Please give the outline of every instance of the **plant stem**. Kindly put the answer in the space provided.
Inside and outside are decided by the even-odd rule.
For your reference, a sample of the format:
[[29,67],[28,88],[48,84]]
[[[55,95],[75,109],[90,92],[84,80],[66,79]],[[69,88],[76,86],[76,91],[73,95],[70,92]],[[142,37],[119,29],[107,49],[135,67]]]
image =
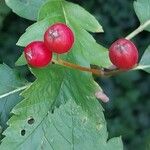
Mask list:
[[53,60],[54,63],[57,64],[68,67],[78,70],[88,72],[94,73],[92,74],[103,76],[104,75],[104,71],[102,70],[97,69],[93,69],[85,67],[75,64],[68,62],[60,59],[58,60]]
[[29,87],[31,84],[28,84],[22,87],[20,87],[14,90],[9,92],[2,95],[0,95],[0,99],[4,98],[5,97],[9,96],[13,94],[23,90]]
[[98,69],[94,69],[86,67],[85,67],[75,64],[59,59],[60,60],[54,60],[53,58],[53,63],[64,66],[78,70],[86,72],[89,72],[95,75],[103,77],[111,76],[115,74],[117,74],[121,72],[124,72],[124,70],[114,69],[113,70],[109,69],[102,68]]
[[147,21],[143,24],[142,24],[135,30],[126,37],[126,39],[130,40],[131,39],[141,32],[147,27],[150,25],[150,20]]

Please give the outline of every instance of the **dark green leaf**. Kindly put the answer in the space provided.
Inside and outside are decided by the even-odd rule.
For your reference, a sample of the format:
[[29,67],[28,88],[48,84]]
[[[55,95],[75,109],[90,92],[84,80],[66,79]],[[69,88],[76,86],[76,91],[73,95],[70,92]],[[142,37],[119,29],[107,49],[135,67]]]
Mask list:
[[0,65],[0,126],[5,127],[6,127],[6,122],[8,119],[9,118],[11,109],[19,102],[20,102],[22,98],[19,95],[20,91],[24,90],[21,88],[25,86],[25,82],[19,78],[17,74],[12,69],[5,65]]
[[[40,123],[40,125],[36,127],[36,130],[32,131],[31,128],[36,126],[35,125],[40,120],[36,120],[36,117],[32,117],[35,119],[35,124],[29,125],[26,124],[22,129],[18,128],[18,132],[14,132],[9,127],[8,130],[4,133],[8,136],[4,140],[1,146],[1,150],[6,150],[10,149],[10,144],[12,145],[11,149],[20,150],[24,150],[29,149],[36,150],[40,149],[49,150],[68,150],[72,149],[77,150],[81,149],[82,150],[92,150],[90,149],[99,150],[122,150],[123,148],[122,143],[120,138],[110,139],[112,140],[107,141],[107,136],[105,132],[105,126],[106,125],[93,122],[89,119],[87,113],[83,111],[81,107],[77,106],[72,100],[69,100],[66,104],[61,106],[59,109],[55,109],[54,113],[52,115],[50,112],[46,114],[42,121],[38,123]],[[13,139],[9,138],[11,133],[16,135],[21,133],[19,130],[23,132],[24,130],[25,135],[19,136]],[[19,124],[18,120],[14,120],[17,121]],[[32,138],[32,140],[29,139]],[[21,120],[24,121],[26,120]],[[21,143],[19,142],[22,141]]]
[[1,0],[0,3],[0,29],[2,27],[3,21],[7,15],[10,11],[10,10],[6,5],[4,0]]

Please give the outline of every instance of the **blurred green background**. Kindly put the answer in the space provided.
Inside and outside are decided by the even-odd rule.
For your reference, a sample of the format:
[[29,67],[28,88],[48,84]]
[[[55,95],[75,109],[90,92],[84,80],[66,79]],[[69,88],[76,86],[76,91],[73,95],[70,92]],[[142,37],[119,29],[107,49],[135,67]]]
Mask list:
[[[105,109],[105,114],[108,125],[109,137],[119,136],[122,135],[123,140],[126,150],[150,150],[150,85],[150,77],[148,73],[142,72],[131,72],[122,74],[106,79],[97,78],[96,80],[103,88],[106,94],[110,97],[111,101],[107,104],[102,104]],[[138,27],[139,23],[134,11],[133,6],[133,0],[87,0],[89,1],[72,0],[72,1],[81,5],[93,14],[99,21],[102,25],[104,29],[105,33],[97,34],[92,35],[96,38],[97,42],[107,47],[115,40],[120,37],[124,37],[136,28]],[[5,63],[12,67],[14,67],[15,62],[21,54],[22,49],[14,45],[18,39],[24,32],[27,27],[33,23],[21,18],[12,13],[5,5],[1,0],[0,2],[0,63]],[[133,39],[137,46],[139,50],[141,56],[146,48],[150,43],[150,33],[146,32],[143,32]],[[20,73],[20,76],[23,76],[29,80],[33,79],[31,75],[26,66],[22,67],[17,67],[17,69]]]

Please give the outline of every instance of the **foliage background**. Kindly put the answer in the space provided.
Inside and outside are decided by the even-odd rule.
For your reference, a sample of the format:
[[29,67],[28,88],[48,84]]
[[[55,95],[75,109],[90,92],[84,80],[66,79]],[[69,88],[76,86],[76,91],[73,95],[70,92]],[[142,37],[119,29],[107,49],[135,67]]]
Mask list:
[[[125,149],[130,150],[134,149],[139,150],[147,150],[148,144],[150,137],[150,94],[149,90],[150,81],[150,77],[147,73],[143,72],[131,72],[123,74],[108,79],[104,79],[96,78],[96,80],[102,85],[104,90],[110,98],[111,100],[108,104],[102,105],[105,109],[105,114],[108,125],[108,129],[111,137],[122,135]],[[120,37],[124,37],[138,26],[139,22],[135,14],[133,7],[133,0],[128,0],[124,1],[118,0],[90,0],[86,1],[72,0],[73,2],[81,4],[85,8],[93,14],[100,21],[103,26],[105,33],[103,34],[96,34],[94,35],[97,41],[103,45],[107,47],[116,39]],[[20,36],[24,33],[25,29],[32,23],[24,19],[20,18],[11,12],[0,3],[0,63],[5,63],[14,68],[14,63],[20,55],[22,50],[18,47],[15,44]],[[150,42],[150,33],[144,32],[133,39],[139,49],[140,54],[142,54]],[[34,80],[26,67],[17,67],[17,69],[21,76],[22,76],[29,80]]]

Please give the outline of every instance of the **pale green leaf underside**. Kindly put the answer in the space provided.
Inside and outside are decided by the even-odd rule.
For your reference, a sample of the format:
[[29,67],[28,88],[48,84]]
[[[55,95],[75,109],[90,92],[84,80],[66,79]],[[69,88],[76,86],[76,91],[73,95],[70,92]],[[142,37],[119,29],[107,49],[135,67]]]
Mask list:
[[[141,23],[142,24],[149,20],[150,20],[150,0],[138,0],[134,2],[134,8],[137,15]],[[144,30],[150,31],[150,25],[149,27]]]
[[44,4],[44,2],[48,1],[46,0],[5,0],[7,5],[13,10],[13,12],[22,17],[30,20],[36,20],[38,15],[38,11],[42,4]]
[[19,102],[20,102],[22,98],[19,95],[19,93],[23,90],[19,90],[15,91],[17,89],[25,85],[25,82],[19,78],[15,72],[16,71],[14,71],[6,65],[4,65],[0,64],[0,126],[5,127],[6,127],[6,122],[8,119],[9,118],[11,109]]
[[144,70],[145,71],[149,73],[150,73],[150,46],[149,46],[144,53],[139,63],[139,66],[136,68],[139,69]]

